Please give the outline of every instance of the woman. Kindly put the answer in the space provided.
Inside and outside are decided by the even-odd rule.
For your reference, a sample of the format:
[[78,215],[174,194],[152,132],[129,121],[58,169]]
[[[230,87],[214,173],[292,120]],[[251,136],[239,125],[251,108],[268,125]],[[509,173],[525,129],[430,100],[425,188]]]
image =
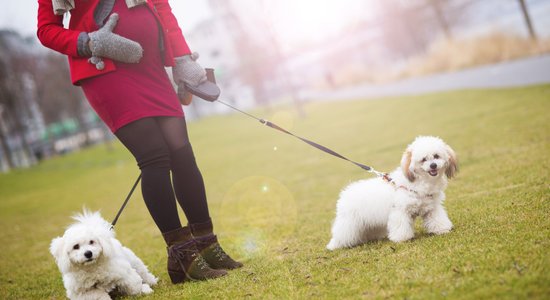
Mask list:
[[[173,283],[180,283],[187,279],[203,280],[227,275],[226,270],[241,267],[242,264],[231,259],[220,246],[215,235],[209,214],[203,178],[197,166],[187,132],[185,118],[177,96],[183,95],[184,83],[195,87],[205,80],[205,70],[197,64],[183,36],[167,0],[39,0],[37,36],[42,44],[68,56],[73,84],[81,86],[89,102],[101,118],[135,158],[142,174],[142,194],[148,210],[167,243],[168,255],[168,273]],[[189,223],[187,227],[182,227],[177,212],[176,200],[183,209]],[[164,68],[165,64],[172,67],[174,79],[178,85],[178,94],[174,90]],[[67,30],[62,26],[63,14],[69,10],[72,16]]]

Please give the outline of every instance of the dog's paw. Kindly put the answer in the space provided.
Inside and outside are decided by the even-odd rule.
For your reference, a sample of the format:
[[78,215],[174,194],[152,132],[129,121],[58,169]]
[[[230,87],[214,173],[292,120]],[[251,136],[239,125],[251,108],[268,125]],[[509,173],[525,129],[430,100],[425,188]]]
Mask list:
[[326,245],[326,249],[327,249],[331,251],[335,250],[339,248],[336,241],[334,239],[330,239],[332,240]]
[[157,284],[158,282],[158,278],[157,278],[153,275],[149,273],[147,274],[146,275],[144,279],[143,279],[145,283],[151,286],[153,286]]
[[428,222],[425,223],[425,228],[428,233],[433,234],[440,235],[448,233],[452,230],[453,226],[453,225],[450,220],[446,219],[448,220],[442,219],[444,220],[440,220]]
[[149,294],[153,292],[152,288],[147,284],[142,284],[141,293],[144,294]]
[[391,241],[395,243],[400,243],[408,241],[412,239],[413,238],[397,238],[393,237],[395,238],[389,238],[390,240]]
[[393,232],[389,232],[388,237],[390,241],[397,243],[404,242],[410,240],[414,237],[414,233],[412,232],[397,232],[399,233]]
[[452,229],[452,226],[447,226],[449,227],[443,227],[432,230],[428,233],[437,234],[435,235],[440,235],[449,233]]

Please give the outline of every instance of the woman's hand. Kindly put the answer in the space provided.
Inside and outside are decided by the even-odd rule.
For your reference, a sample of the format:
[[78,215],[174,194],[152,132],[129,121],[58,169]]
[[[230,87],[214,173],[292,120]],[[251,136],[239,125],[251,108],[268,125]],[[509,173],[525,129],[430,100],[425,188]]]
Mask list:
[[196,62],[199,56],[198,53],[195,52],[190,55],[187,55],[175,58],[175,66],[172,67],[172,72],[174,81],[178,87],[178,95],[180,99],[183,99],[185,92],[185,84],[190,86],[195,87],[207,80],[206,75],[205,69]]
[[97,69],[101,69],[101,64],[96,63],[101,60],[102,57],[125,63],[138,63],[143,55],[143,50],[139,43],[123,37],[112,32],[116,25],[119,18],[118,14],[112,13],[105,25],[99,30],[89,33],[88,35],[90,39],[89,45],[92,55],[90,62],[96,64]]

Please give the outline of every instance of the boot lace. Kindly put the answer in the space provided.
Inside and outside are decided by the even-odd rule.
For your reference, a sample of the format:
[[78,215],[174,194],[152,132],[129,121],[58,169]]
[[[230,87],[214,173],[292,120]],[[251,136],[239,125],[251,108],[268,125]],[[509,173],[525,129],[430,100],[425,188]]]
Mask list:
[[195,253],[194,256],[196,256],[195,262],[196,260],[197,264],[201,270],[206,270],[204,269],[210,268],[206,261],[202,256]]
[[217,259],[218,257],[219,261],[221,261],[229,259],[229,257],[221,247],[219,244],[216,244],[213,250],[214,253]]
[[168,249],[169,256],[176,258],[179,262],[187,260],[195,261],[201,270],[208,268],[209,266],[202,256],[198,252],[193,242],[186,243],[174,245]]

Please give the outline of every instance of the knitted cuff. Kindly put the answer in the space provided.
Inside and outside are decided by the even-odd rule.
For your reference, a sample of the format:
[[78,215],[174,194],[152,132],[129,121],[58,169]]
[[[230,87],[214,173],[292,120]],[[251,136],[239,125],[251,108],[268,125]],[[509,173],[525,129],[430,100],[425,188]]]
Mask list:
[[168,246],[185,242],[192,240],[191,230],[187,227],[183,227],[171,231],[162,233],[163,237],[165,241]]
[[213,233],[213,225],[211,221],[211,219],[210,218],[207,222],[191,224],[189,224],[189,226],[194,237],[209,235]]
[[78,37],[77,44],[77,51],[79,56],[82,57],[91,57],[92,55],[91,48],[90,50],[89,43],[90,39],[87,33],[85,32],[81,32]]

